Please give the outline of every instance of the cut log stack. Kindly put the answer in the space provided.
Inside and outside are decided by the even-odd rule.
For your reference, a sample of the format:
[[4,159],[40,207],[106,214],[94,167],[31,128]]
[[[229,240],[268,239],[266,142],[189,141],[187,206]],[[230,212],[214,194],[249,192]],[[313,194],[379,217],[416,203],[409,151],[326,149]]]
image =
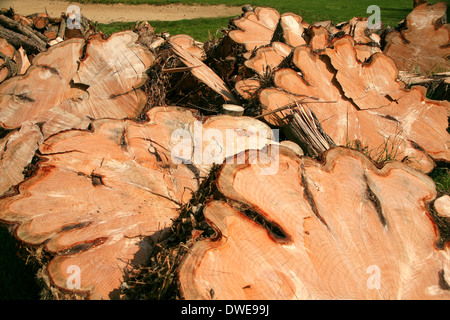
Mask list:
[[[157,34],[148,22],[137,23],[134,30],[118,32],[107,37],[90,27],[82,36],[73,38],[65,32],[64,17],[52,18],[43,13],[25,17],[4,8],[0,15],[0,156],[0,221],[11,226],[14,236],[26,246],[38,248],[49,256],[40,274],[55,298],[116,299],[126,297],[126,286],[134,280],[132,276],[165,248],[166,255],[187,247],[170,280],[177,284],[177,298],[188,299],[450,299],[450,260],[447,230],[449,195],[440,191],[428,174],[437,166],[450,162],[449,101],[428,99],[425,86],[408,86],[404,81],[413,61],[428,78],[445,79],[449,69],[448,25],[441,17],[446,4],[418,4],[401,27],[393,31],[368,28],[367,18],[358,17],[337,25],[330,21],[308,23],[296,13],[280,13],[272,8],[244,6],[242,15],[231,20],[222,38],[201,43],[187,35]],[[193,230],[178,249],[169,247],[181,222],[199,220],[215,233]],[[204,189],[214,190],[193,208],[192,203]],[[440,63],[439,72],[430,67]]]

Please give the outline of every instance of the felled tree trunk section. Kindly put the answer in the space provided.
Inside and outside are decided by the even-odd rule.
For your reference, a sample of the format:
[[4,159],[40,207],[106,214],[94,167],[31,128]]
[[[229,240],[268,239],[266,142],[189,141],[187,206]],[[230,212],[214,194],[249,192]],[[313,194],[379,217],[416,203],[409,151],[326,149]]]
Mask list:
[[12,188],[23,181],[25,168],[31,163],[36,152],[39,146],[43,141],[43,137],[38,126],[30,123],[24,123],[19,131],[13,131],[1,139],[0,140],[0,172],[2,172],[0,179],[0,196],[4,194]]
[[269,46],[261,47],[255,50],[255,54],[249,59],[245,61],[245,66],[251,69],[259,75],[264,78],[270,78],[273,71],[277,69],[282,62],[291,54],[292,49],[287,45],[283,43],[279,42],[274,42]]
[[[142,46],[135,44],[138,35],[130,31],[124,31],[113,35],[106,40],[91,40],[87,45],[83,39],[70,39],[52,47],[47,51],[35,57],[32,65],[24,75],[9,79],[0,86],[0,123],[4,128],[11,129],[20,127],[23,122],[41,123],[45,137],[63,130],[75,128],[86,128],[92,119],[105,118],[119,118],[134,117],[142,112],[146,102],[146,96],[138,89],[145,81],[145,70],[155,61],[152,53]],[[86,58],[81,61],[84,49]]]
[[191,73],[202,82],[206,84],[210,88],[222,96],[224,100],[233,103],[238,103],[234,96],[225,83],[215,72],[199,59],[197,51],[194,51],[194,55],[192,47],[187,47],[188,49],[184,48],[176,43],[180,40],[175,39],[175,41],[169,40],[169,41],[174,51],[180,58],[185,65],[189,68]]
[[[303,77],[291,69],[282,69],[275,72],[274,81],[277,88],[271,88],[260,91],[260,100],[264,109],[263,113],[274,111],[296,102],[301,104],[307,96],[319,99],[325,103],[302,103],[314,112],[324,130],[336,144],[346,146],[356,141],[362,145],[374,159],[394,159],[407,162],[425,172],[430,172],[434,166],[433,158],[438,161],[449,161],[450,136],[446,130],[448,126],[449,107],[448,102],[426,100],[424,90],[418,87],[407,91],[402,83],[396,81],[398,72],[393,61],[382,53],[375,53],[368,64],[358,61],[353,39],[347,36],[333,40],[333,46],[325,50],[325,57],[314,53],[307,47],[297,47],[294,52],[293,63],[301,70]],[[284,118],[290,114],[289,109],[266,116],[266,120],[278,126],[285,126]]]
[[445,2],[439,2],[432,5],[425,3],[416,6],[412,12],[407,16],[405,26],[399,31],[393,31],[386,35],[385,39],[386,43],[384,53],[393,59],[399,70],[415,74],[419,73],[428,75],[437,72],[450,71],[450,63],[449,59],[450,53],[450,26],[446,20],[446,14],[447,6]]
[[259,7],[251,11],[246,12],[240,17],[233,20],[232,23],[238,28],[229,32],[228,35],[234,42],[244,45],[246,52],[243,56],[248,59],[256,48],[270,44],[280,18],[280,15],[277,10],[271,8]]
[[[42,159],[32,177],[19,184],[17,193],[0,199],[0,221],[16,225],[14,234],[23,243],[42,247],[53,256],[47,267],[47,275],[53,287],[92,299],[106,299],[115,298],[128,270],[145,262],[155,242],[168,230],[179,213],[179,208],[189,200],[214,163],[223,163],[225,159],[248,149],[262,148],[270,142],[270,128],[258,120],[242,117],[220,116],[198,121],[199,115],[187,109],[171,107],[154,107],[147,114],[148,121],[140,123],[130,120],[101,119],[93,122],[90,130],[71,130],[54,135],[46,140],[39,148]],[[3,144],[8,143],[7,152],[21,141],[8,137]],[[28,145],[22,145],[16,152],[26,149]],[[12,165],[6,155],[5,162]],[[77,271],[79,278],[72,277]]]
[[217,187],[227,200],[210,202],[203,213],[216,230],[215,238],[198,241],[187,254],[180,270],[180,283],[183,296],[187,299],[271,300],[310,299],[449,299],[450,292],[440,285],[440,276],[447,259],[444,251],[435,249],[434,243],[438,237],[426,205],[436,197],[435,184],[425,175],[400,163],[391,163],[380,169],[359,152],[344,148],[334,148],[324,154],[321,162],[297,155],[280,146],[278,171],[273,175],[260,175],[265,165],[248,162],[248,152],[239,156],[246,160],[244,164],[224,166],[219,174]]

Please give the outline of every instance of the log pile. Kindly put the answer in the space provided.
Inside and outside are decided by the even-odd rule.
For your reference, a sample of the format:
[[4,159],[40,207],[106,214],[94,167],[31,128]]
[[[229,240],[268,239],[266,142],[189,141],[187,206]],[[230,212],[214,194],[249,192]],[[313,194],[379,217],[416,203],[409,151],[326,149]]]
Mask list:
[[[272,8],[244,6],[242,15],[231,20],[222,38],[201,43],[187,35],[157,34],[148,22],[137,23],[134,29],[106,36],[97,32],[87,18],[87,32],[75,37],[66,31],[64,15],[56,19],[40,14],[24,17],[4,8],[0,14],[0,124],[0,222],[10,225],[17,240],[46,254],[42,275],[55,298],[118,299],[131,294],[124,289],[136,281],[136,272],[149,263],[156,263],[150,272],[161,269],[161,255],[178,255],[181,260],[170,265],[168,277],[146,284],[152,288],[159,281],[165,282],[157,295],[166,294],[169,283],[176,284],[175,298],[194,299],[450,299],[450,258],[448,254],[448,194],[441,194],[428,174],[439,165],[450,163],[449,101],[428,99],[426,87],[408,85],[398,58],[410,60],[410,46],[421,39],[414,28],[424,22],[423,32],[431,32],[430,22],[439,36],[427,38],[440,50],[422,50],[423,61],[448,61],[443,35],[449,24],[423,18],[425,12],[433,12],[436,19],[446,4],[418,4],[398,30],[370,29],[366,18],[360,16],[338,25],[329,20],[309,23],[296,13],[280,13]],[[443,79],[449,69],[426,77]],[[65,36],[55,42],[62,29]],[[408,39],[401,44],[396,38]]]

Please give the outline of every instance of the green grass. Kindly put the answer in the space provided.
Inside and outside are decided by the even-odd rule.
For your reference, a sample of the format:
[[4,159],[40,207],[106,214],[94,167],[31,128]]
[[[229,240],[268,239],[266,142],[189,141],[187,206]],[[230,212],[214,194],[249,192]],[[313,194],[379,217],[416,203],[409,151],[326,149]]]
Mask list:
[[[368,17],[372,14],[366,12],[369,5],[377,4],[381,10],[381,19],[385,25],[397,26],[399,22],[405,18],[412,8],[413,0],[399,0],[395,1],[389,0],[378,1],[374,0],[361,0],[357,1],[339,0],[330,1],[326,0],[307,1],[305,0],[284,0],[280,1],[266,0],[245,1],[245,0],[172,0],[80,0],[81,3],[102,3],[109,4],[113,3],[134,4],[151,4],[155,5],[182,4],[192,5],[196,4],[209,5],[225,4],[229,6],[241,6],[245,4],[250,4],[255,7],[258,6],[268,6],[277,9],[280,13],[289,12],[293,12],[301,15],[305,21],[310,23],[323,20],[331,20],[337,23],[348,20],[355,16]],[[215,34],[217,30],[227,27],[229,20],[233,17],[227,17],[223,18],[212,18],[172,21],[149,21],[151,25],[155,28],[157,33],[164,31],[174,34],[189,34],[199,41],[204,41],[208,40],[208,30],[211,34]],[[114,32],[132,28],[134,23],[115,22],[110,24],[99,24],[99,29],[109,35]],[[439,1],[428,1],[434,3]]]
[[[188,34],[198,41],[208,41],[210,33],[212,38],[215,34],[217,38],[222,36],[218,30],[227,27],[230,18],[216,18],[212,19],[198,18],[199,19],[172,21],[148,21],[154,29],[156,33],[160,33],[166,31],[172,35],[181,34]],[[133,29],[135,22],[115,22],[108,24],[104,24],[98,23],[98,29],[108,35],[119,31]]]

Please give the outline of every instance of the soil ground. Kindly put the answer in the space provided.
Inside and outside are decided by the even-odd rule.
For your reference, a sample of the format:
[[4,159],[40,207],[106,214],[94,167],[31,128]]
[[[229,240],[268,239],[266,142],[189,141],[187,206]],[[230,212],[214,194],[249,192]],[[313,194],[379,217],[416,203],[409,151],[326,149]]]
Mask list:
[[72,4],[78,5],[81,9],[82,14],[91,20],[101,23],[139,21],[147,20],[152,21],[158,20],[163,21],[173,21],[185,19],[206,18],[229,17],[238,15],[242,12],[240,7],[230,7],[223,5],[211,6],[177,5],[154,6],[145,4],[139,5],[133,5],[115,4],[111,5],[105,4],[83,4],[72,2],[49,0],[0,0],[0,8],[7,8],[11,7],[18,13],[25,16],[30,14],[47,11],[50,17],[59,17],[61,12],[65,12],[68,6]]

